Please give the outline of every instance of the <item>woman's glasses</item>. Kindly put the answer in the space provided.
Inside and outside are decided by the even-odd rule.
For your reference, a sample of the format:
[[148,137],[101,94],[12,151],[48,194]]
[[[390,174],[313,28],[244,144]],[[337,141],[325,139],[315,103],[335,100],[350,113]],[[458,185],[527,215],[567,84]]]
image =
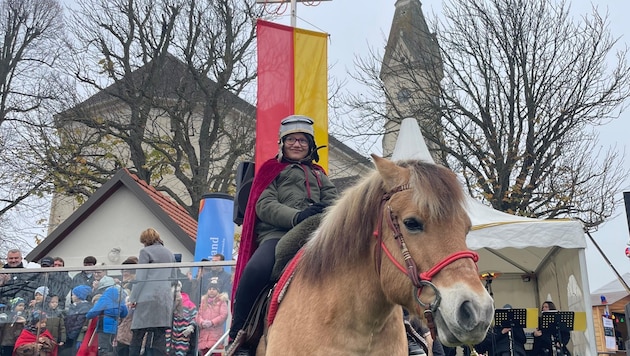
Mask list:
[[308,145],[308,140],[300,138],[289,137],[285,139],[285,143],[289,145],[292,145],[298,142],[300,146],[304,146]]

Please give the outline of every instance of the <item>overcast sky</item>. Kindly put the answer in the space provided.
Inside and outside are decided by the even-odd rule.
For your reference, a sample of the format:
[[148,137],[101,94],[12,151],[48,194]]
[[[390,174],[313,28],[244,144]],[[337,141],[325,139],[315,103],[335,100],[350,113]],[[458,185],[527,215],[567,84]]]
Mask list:
[[[330,33],[329,54],[329,64],[333,66],[331,70],[331,75],[353,81],[346,74],[347,70],[353,71],[353,60],[358,55],[366,57],[370,48],[382,52],[391,24],[395,8],[395,0],[381,0],[368,2],[341,0],[314,2],[318,6],[308,6],[303,3],[297,6],[297,26],[304,28]],[[630,236],[623,205],[617,209],[617,217],[603,225],[594,235],[595,240],[611,261],[614,267],[622,274],[630,270],[630,260],[625,257],[624,251]],[[619,47],[630,44],[630,26],[625,18],[630,12],[630,2],[623,0],[601,0],[593,2],[601,14],[608,13],[610,20],[610,29],[613,37],[621,37]],[[630,128],[630,110],[626,109],[616,121],[600,129],[600,144],[606,147],[616,145],[618,149],[625,152],[625,166],[630,168],[630,148],[626,143]],[[616,277],[590,241],[587,250],[587,258],[590,288],[592,292]],[[571,2],[572,11],[576,19],[581,15],[591,12],[592,7],[589,2],[580,0]],[[440,14],[442,1],[422,1],[425,17],[429,20],[434,12]],[[290,24],[290,9],[285,5],[285,13],[278,23]],[[278,5],[266,5],[269,11],[278,10]],[[623,185],[625,190],[630,190],[629,180]],[[623,193],[619,192],[620,200]]]

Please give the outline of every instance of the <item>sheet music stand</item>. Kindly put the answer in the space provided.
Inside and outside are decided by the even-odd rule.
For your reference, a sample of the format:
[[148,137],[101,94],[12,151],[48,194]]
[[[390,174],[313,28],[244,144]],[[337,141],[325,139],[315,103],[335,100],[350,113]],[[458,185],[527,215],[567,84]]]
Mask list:
[[567,330],[572,331],[574,328],[574,312],[570,311],[543,311],[542,313],[540,329],[558,328],[563,325]]
[[526,314],[527,310],[523,308],[524,309],[495,309],[495,325],[500,326],[506,328],[516,327],[520,327],[524,328],[526,324]]

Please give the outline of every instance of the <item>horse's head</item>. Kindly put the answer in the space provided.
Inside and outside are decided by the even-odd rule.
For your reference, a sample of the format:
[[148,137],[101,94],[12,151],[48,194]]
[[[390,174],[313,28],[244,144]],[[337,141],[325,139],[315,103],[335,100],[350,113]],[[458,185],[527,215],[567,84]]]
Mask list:
[[382,286],[389,299],[405,307],[413,313],[432,313],[441,343],[448,345],[475,344],[483,340],[493,317],[493,301],[479,279],[476,263],[477,254],[467,249],[466,236],[471,224],[464,206],[464,193],[454,173],[442,166],[416,161],[404,161],[397,164],[373,155],[377,169],[382,178],[384,194],[377,230],[376,253]]

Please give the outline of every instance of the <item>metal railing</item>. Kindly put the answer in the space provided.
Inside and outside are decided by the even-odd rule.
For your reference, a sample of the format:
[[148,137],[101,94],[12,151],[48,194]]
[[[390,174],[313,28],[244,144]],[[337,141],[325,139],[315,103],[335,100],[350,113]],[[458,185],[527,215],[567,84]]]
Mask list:
[[[144,270],[170,268],[174,269],[176,277],[170,278],[161,282],[170,282],[171,286],[181,285],[181,291],[187,294],[197,309],[200,305],[201,297],[205,292],[204,290],[208,275],[220,272],[214,268],[222,267],[229,277],[236,261],[205,261],[203,262],[191,262],[152,264],[101,265],[93,266],[30,268],[0,269],[0,314],[0,324],[9,320],[9,315],[13,313],[11,301],[17,301],[13,298],[19,297],[24,300],[26,309],[26,316],[35,303],[35,291],[42,286],[48,288],[48,295],[57,294],[59,299],[65,301],[60,303],[63,312],[67,313],[72,302],[71,293],[73,285],[63,285],[71,281],[71,277],[83,272],[90,273],[95,276],[101,271],[106,275],[114,279],[114,287],[131,286],[130,290],[143,281],[126,281],[122,271],[133,270],[137,271]],[[231,316],[229,298],[228,299],[228,316],[223,327],[224,332],[207,354],[219,351],[226,343]],[[194,341],[198,340],[199,326],[194,329]],[[197,353],[197,341],[189,346]],[[220,292],[230,294],[232,285],[230,281],[228,290]],[[122,299],[127,294],[119,293],[121,299],[119,303],[125,303]],[[119,325],[123,318],[117,317],[116,321]],[[48,308],[45,301],[39,307]],[[92,288],[92,292],[96,295],[97,289]],[[206,278],[197,278],[201,275],[207,276]],[[158,282],[158,280],[151,280],[150,282]],[[117,354],[115,347],[113,354]],[[163,302],[171,303],[171,300]]]

